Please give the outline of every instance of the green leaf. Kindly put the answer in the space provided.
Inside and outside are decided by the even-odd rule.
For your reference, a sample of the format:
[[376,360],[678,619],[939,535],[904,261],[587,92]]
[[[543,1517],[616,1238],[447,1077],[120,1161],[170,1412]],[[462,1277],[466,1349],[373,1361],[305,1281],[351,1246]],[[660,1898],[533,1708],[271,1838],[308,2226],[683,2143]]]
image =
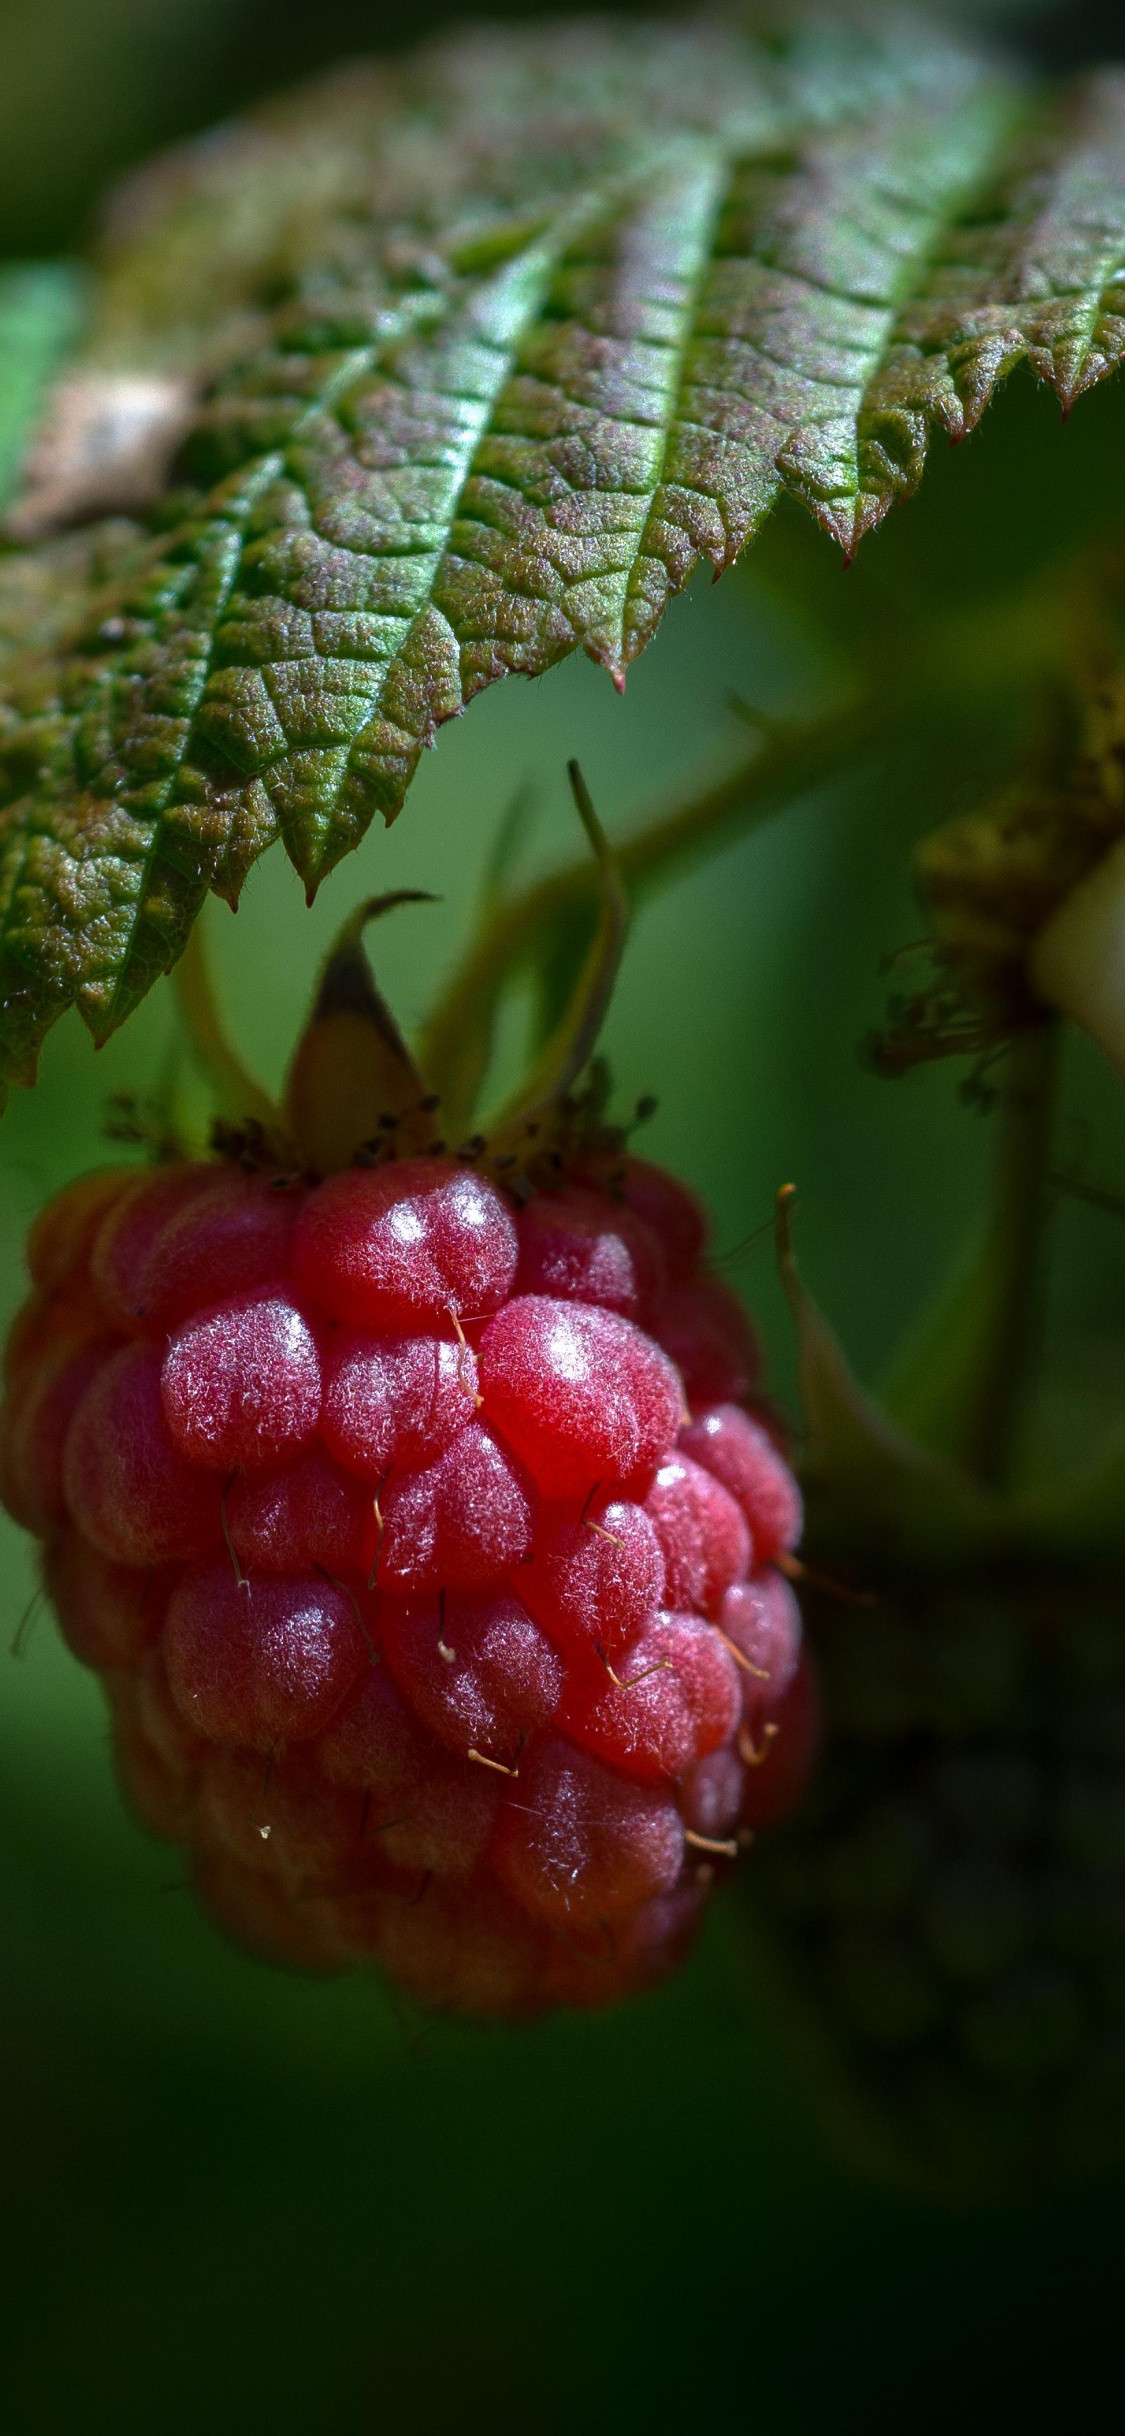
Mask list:
[[255,856],[279,836],[311,892],[379,812],[393,820],[436,727],[502,674],[534,675],[581,647],[619,682],[701,557],[726,568],[787,490],[849,551],[918,480],[934,425],[959,438],[1021,356],[1069,402],[1116,361],[1125,342],[1125,84],[1111,74],[1060,97],[913,17],[847,21],[586,22],[455,34],[408,61],[338,76],[146,174],[117,206],[88,368],[195,378],[199,407],[154,538],[87,603],[56,663],[15,671],[0,761],[0,1055],[6,1073],[29,1080],[44,1027],[72,1000],[103,1039],[178,953],[208,887],[234,899]]

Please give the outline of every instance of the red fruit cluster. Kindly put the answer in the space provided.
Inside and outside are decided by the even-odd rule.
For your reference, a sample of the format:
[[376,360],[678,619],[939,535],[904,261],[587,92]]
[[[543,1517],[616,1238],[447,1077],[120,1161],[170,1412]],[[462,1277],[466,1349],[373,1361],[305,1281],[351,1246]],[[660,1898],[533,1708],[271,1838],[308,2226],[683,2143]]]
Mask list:
[[756,1354],[740,1305],[700,1264],[705,1224],[692,1196],[652,1166],[627,1160],[613,1189],[574,1182],[518,1204],[466,1163],[431,1156],[349,1169],[317,1185],[210,1163],[88,1176],[49,1206],[29,1239],[34,1290],[9,1339],[0,1485],[10,1512],[45,1541],[46,1579],[70,1648],[103,1676],[126,1790],[152,1828],[191,1847],[204,1899],[238,1936],[285,1960],[329,1968],[372,1955],[419,1998],[482,2014],[607,2001],[661,1976],[688,1942],[718,1849],[787,1806],[807,1763],[811,1724],[794,1598],[775,1561],[798,1537],[799,1493],[767,1426],[747,1405]]

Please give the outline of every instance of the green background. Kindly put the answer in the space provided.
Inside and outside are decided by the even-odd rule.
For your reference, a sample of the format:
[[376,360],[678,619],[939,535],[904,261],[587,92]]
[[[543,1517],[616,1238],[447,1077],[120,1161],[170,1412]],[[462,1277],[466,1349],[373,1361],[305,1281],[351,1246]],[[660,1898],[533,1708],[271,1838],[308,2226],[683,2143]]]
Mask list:
[[[865,2182],[824,2144],[813,2099],[773,2018],[735,1907],[717,1905],[701,1953],[670,1990],[605,2019],[559,2019],[514,2034],[418,2023],[368,1979],[306,1985],[230,1951],[195,1912],[178,1858],[132,1828],[113,1784],[99,1697],[37,1614],[7,1656],[35,1584],[26,1543],[4,1524],[0,1651],[0,2137],[3,2141],[0,2390],[19,2430],[463,2430],[729,2426],[770,2432],[1072,2426],[1098,2406],[1119,2352],[1124,2240],[1114,2188],[955,2217]],[[855,1045],[883,1005],[879,957],[917,932],[905,858],[910,838],[965,800],[1002,756],[1015,707],[998,697],[976,717],[943,715],[678,882],[639,919],[606,1039],[622,1104],[651,1087],[661,1104],[644,1145],[704,1190],[728,1272],[759,1312],[783,1393],[792,1370],[767,1230],[776,1185],[796,1180],[806,1273],[869,1380],[951,1263],[980,1203],[990,1131],[943,1068],[892,1088],[864,1072]],[[1053,402],[1020,377],[967,451],[937,453],[923,490],[844,576],[838,556],[783,518],[736,577],[692,585],[620,699],[587,663],[493,689],[428,757],[403,820],[333,875],[312,915],[280,855],[254,872],[237,919],[215,904],[207,924],[228,1019],[251,1059],[276,1082],[327,938],[362,892],[408,884],[441,892],[378,933],[379,976],[405,1022],[417,1020],[464,938],[488,843],[514,787],[529,778],[539,795],[528,872],[576,851],[563,765],[577,751],[606,824],[619,831],[745,749],[730,691],[777,712],[829,698],[852,616],[885,618],[888,637],[927,603],[997,595],[1125,510],[1124,392],[1097,393],[1064,430]],[[14,259],[77,247],[97,180],[133,154],[342,49],[402,36],[403,19],[333,1],[313,13],[204,0],[10,0],[0,10],[0,253]],[[37,1092],[17,1095],[0,1132],[0,1291],[6,1313],[21,1294],[21,1236],[44,1193],[98,1158],[108,1092],[157,1080],[174,1034],[167,985],[97,1059],[75,1019],[51,1036]],[[1044,1428],[1068,1435],[1073,1388],[1114,1370],[1108,1330],[1125,1320],[1125,1228],[1073,1206],[1059,1217],[1052,1282],[1058,1360]],[[0,287],[0,457],[31,411],[44,365],[72,328],[73,292],[59,275],[14,273]],[[1070,1050],[1068,1122],[1090,1173],[1120,1183],[1125,1157],[1114,1087],[1092,1055]],[[1072,13],[1041,44],[1093,38]],[[505,1026],[508,1061],[518,1053],[519,1004]]]

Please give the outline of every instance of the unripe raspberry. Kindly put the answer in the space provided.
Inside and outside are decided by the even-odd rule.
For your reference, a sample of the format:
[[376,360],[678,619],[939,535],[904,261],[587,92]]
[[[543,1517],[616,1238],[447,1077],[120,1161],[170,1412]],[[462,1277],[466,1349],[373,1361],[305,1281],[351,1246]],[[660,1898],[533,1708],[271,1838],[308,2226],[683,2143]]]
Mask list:
[[[71,1648],[104,1679],[123,1784],[146,1824],[190,1849],[197,1885],[218,1918],[259,1950],[307,1969],[375,1959],[422,2001],[515,2018],[554,2003],[600,2005],[655,1983],[687,1949],[708,1881],[753,1817],[794,1797],[809,1758],[807,1732],[783,1722],[795,1692],[799,1628],[789,1586],[761,1560],[792,1544],[800,1506],[779,1454],[732,1398],[753,1367],[739,1307],[697,1266],[706,1231],[693,1198],[657,1170],[627,1159],[606,1185],[581,1163],[521,1202],[463,1162],[435,1155],[350,1168],[322,1182],[204,1162],[84,1180],[44,1213],[34,1232],[35,1293],[12,1333],[0,1446],[5,1499],[44,1540],[45,1575]],[[658,1336],[681,1332],[699,1394],[690,1421],[683,1378]]]
[[763,1930],[832,2070],[831,2123],[870,2166],[943,2201],[1014,2199],[1121,2165],[1125,2144],[1120,2096],[1125,1880],[1125,1655],[1119,1579],[1037,1569],[1031,1576],[874,1577],[877,1606],[813,1602],[811,1620],[825,1685],[825,1756],[815,1792],[796,1819],[762,1847],[750,1892],[758,1938]]

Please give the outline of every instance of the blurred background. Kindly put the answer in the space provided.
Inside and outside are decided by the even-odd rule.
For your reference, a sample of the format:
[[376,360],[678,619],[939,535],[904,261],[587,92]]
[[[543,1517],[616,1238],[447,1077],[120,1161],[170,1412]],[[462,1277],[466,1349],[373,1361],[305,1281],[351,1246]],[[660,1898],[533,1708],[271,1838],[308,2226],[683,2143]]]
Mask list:
[[[20,1535],[3,1524],[0,1608],[0,2134],[3,2144],[2,2376],[10,2426],[31,2430],[485,2430],[514,2417],[529,2432],[661,2428],[695,2417],[789,2432],[1076,2425],[1117,2365],[1125,2247],[1114,2189],[953,2216],[864,2181],[829,2151],[733,1910],[717,1907],[701,1954],[669,1991],[606,2019],[563,2019],[513,2034],[406,2020],[371,1981],[305,1985],[233,1953],[195,1913],[176,1858],[131,1827],[113,1785],[97,1691],[55,1643]],[[782,1395],[793,1381],[766,1229],[777,1184],[798,1181],[804,1266],[864,1377],[875,1381],[910,1319],[947,1272],[979,1204],[989,1135],[944,1068],[891,1087],[865,1072],[855,1048],[884,1001],[878,960],[917,932],[906,861],[911,839],[974,793],[1005,751],[1015,710],[1000,700],[808,798],[671,887],[639,920],[606,1040],[621,1100],[660,1095],[644,1149],[688,1176],[710,1199],[726,1271],[760,1314]],[[441,893],[378,934],[379,976],[404,1022],[416,1020],[462,943],[492,834],[517,785],[537,791],[528,874],[576,851],[563,766],[577,752],[607,825],[621,832],[746,749],[730,693],[781,712],[831,698],[848,620],[1004,590],[1125,509],[1122,397],[1113,384],[1084,402],[1071,424],[1021,375],[965,452],[937,451],[920,496],[869,543],[847,584],[830,546],[783,515],[734,577],[694,583],[618,700],[603,676],[572,660],[543,684],[494,688],[427,758],[404,819],[332,875],[312,915],[280,854],[254,872],[237,920],[215,904],[207,924],[225,1007],[248,1055],[276,1082],[328,937],[362,893],[407,884]],[[0,0],[0,256],[17,263],[80,252],[105,181],[141,156],[350,51],[397,46],[458,14],[436,0],[393,6],[341,0]],[[44,1193],[104,1155],[101,1114],[110,1091],[154,1084],[169,1053],[174,1017],[164,986],[97,1060],[76,1020],[52,1035],[37,1092],[17,1095],[0,1131],[0,1289],[5,1317],[21,1294],[20,1240]],[[1106,1322],[1125,1318],[1125,1229],[1074,1205],[1059,1226],[1052,1294],[1071,1369],[1059,1371],[1055,1427],[1067,1428],[1067,1384],[1104,1370]],[[1037,57],[1066,64],[1114,47],[1118,10],[1092,6],[992,10]],[[1095,1058],[1070,1053],[1074,1139],[1103,1180],[1125,1171],[1115,1095]],[[18,400],[28,361],[14,288],[0,317],[0,397]]]
[[[457,17],[513,18],[560,13],[522,0],[499,0],[489,9],[457,7],[446,0],[299,0],[3,0],[0,10],[0,249],[4,253],[48,253],[71,245],[86,224],[100,184],[148,151],[243,107],[263,92],[358,51],[404,48]],[[1041,59],[1066,65],[1118,48],[1121,11],[1112,0],[956,0],[945,10],[979,29],[1001,28]]]

